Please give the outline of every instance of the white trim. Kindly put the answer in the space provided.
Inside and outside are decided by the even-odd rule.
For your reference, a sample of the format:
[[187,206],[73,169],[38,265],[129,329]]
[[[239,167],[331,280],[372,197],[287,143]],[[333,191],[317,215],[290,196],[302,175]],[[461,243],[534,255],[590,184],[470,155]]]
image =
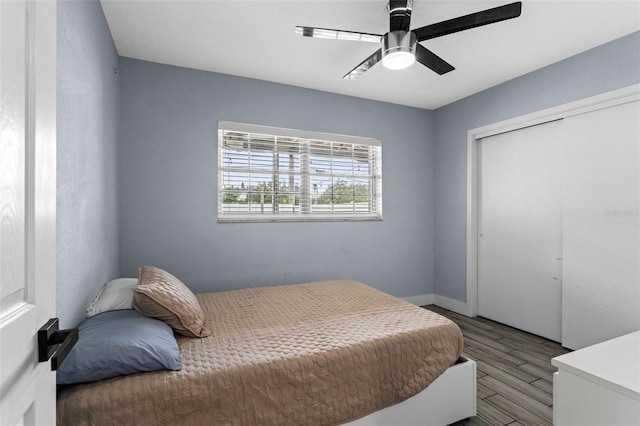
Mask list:
[[640,84],[635,84],[630,86],[554,107],[499,122],[469,130],[467,140],[467,263],[467,309],[470,316],[477,316],[478,261],[477,240],[478,200],[477,195],[478,150],[476,142],[482,138],[552,121],[558,120],[596,110],[635,101],[640,100]]
[[476,315],[471,311],[470,307],[467,303],[463,302],[443,296],[439,295],[434,295],[433,300],[434,305],[438,306],[465,316],[472,317]]
[[277,222],[355,222],[370,221],[382,221],[382,213],[369,214],[365,213],[361,214],[343,214],[326,215],[310,213],[311,214],[288,214],[284,213],[280,214],[240,214],[227,217],[218,217],[217,223],[235,223],[258,222],[274,223]]
[[418,306],[435,305],[460,314],[470,317],[474,316],[471,311],[470,307],[467,303],[463,302],[443,296],[431,293],[432,294],[423,294],[412,296],[400,297],[400,299]]
[[224,121],[218,121],[218,130],[233,131],[269,135],[276,135],[286,137],[336,142],[340,142],[359,145],[375,146],[380,147],[382,142],[378,139],[366,137],[336,134],[324,132],[310,131],[276,127]]
[[432,294],[422,294],[418,295],[405,297],[400,297],[400,299],[418,306],[422,306],[429,305],[433,304],[434,295]]
[[483,138],[515,130],[565,118],[617,105],[635,101],[640,99],[640,83],[626,87],[554,107],[506,120],[470,130],[469,133],[474,135],[476,139]]

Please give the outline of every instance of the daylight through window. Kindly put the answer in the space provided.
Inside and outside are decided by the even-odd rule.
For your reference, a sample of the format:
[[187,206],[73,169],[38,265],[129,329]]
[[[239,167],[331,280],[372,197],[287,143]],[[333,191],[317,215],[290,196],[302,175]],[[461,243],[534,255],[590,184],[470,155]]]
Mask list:
[[382,220],[381,170],[381,143],[376,139],[226,122],[220,122],[218,134],[218,221],[285,221],[308,220]]

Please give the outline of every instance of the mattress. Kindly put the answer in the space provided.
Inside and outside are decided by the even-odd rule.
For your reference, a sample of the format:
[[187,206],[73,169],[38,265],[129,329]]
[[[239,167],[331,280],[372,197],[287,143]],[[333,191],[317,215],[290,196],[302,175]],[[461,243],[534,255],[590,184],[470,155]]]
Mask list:
[[457,325],[442,316],[415,306],[355,281],[326,281],[313,283],[198,294],[198,299],[205,313],[205,325],[213,333],[204,339],[177,336],[183,363],[182,371],[158,371],[118,377],[98,382],[76,385],[59,392],[57,404],[57,420],[59,425],[109,425],[124,424],[147,425],[277,425],[299,424],[330,425],[350,421],[409,398],[424,389],[458,359],[463,347],[462,335]]

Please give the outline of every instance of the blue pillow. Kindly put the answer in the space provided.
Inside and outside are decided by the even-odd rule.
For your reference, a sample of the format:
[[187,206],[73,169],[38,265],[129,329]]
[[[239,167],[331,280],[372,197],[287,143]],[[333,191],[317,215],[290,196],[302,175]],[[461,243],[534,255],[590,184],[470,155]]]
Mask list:
[[80,323],[78,341],[57,371],[57,381],[59,385],[96,381],[122,375],[159,370],[182,370],[182,364],[179,349],[171,327],[162,321],[147,317],[131,309],[104,312],[89,318]]

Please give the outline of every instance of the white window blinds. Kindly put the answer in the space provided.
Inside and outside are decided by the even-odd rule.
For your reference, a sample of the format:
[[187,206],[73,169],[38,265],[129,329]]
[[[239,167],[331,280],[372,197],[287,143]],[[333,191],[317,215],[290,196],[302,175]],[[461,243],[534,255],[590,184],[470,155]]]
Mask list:
[[381,164],[381,145],[379,140],[374,139],[227,122],[220,122],[218,134],[218,221],[285,221],[308,220],[382,220]]

